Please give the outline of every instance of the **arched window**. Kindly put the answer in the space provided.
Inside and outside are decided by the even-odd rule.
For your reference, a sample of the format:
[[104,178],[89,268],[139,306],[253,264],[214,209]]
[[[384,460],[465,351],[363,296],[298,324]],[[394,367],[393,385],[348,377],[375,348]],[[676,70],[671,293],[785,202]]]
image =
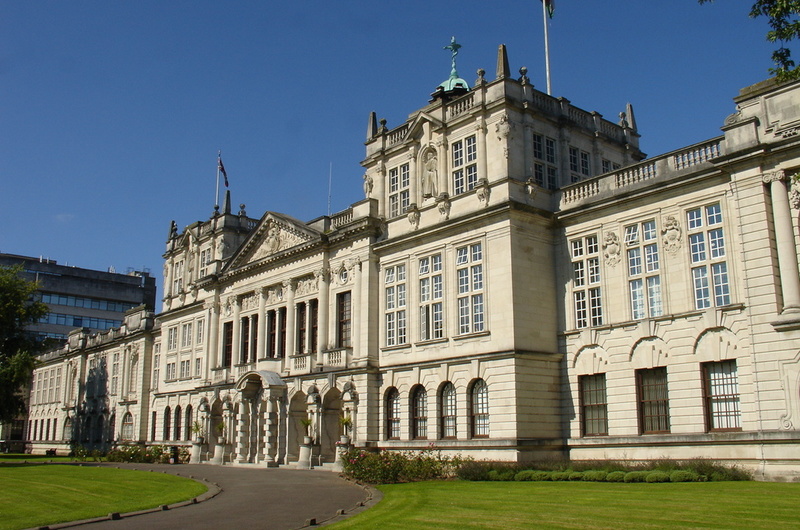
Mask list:
[[193,410],[191,405],[188,405],[185,412],[184,431],[184,440],[191,440],[192,429],[193,417]]
[[68,442],[72,441],[73,427],[73,422],[72,418],[65,418],[63,433],[63,439]]
[[484,380],[479,379],[472,384],[470,404],[471,408],[470,420],[471,422],[471,435],[475,438],[489,437],[489,411],[488,388]]
[[156,441],[157,431],[157,412],[153,410],[152,414],[151,423],[151,441]]
[[396,388],[392,388],[387,391],[386,398],[386,435],[387,439],[399,439],[400,435],[400,398],[398,390]]
[[440,401],[441,413],[441,433],[443,438],[456,438],[457,434],[457,417],[456,394],[456,390],[453,384],[449,382],[442,388]]
[[45,422],[46,429],[45,430],[45,434],[43,438],[45,441],[49,440],[50,436],[50,426],[51,420],[48,418]]
[[134,420],[132,414],[127,411],[123,417],[122,424],[121,438],[124,440],[134,440]]
[[412,413],[411,434],[413,439],[427,439],[427,391],[423,386],[419,385],[412,391],[411,408]]
[[171,418],[171,412],[170,407],[166,407],[164,412],[163,425],[163,429],[162,440],[170,440],[171,438],[170,434]]
[[176,406],[174,414],[174,434],[173,439],[178,440],[182,440],[181,431],[182,423],[181,406]]
[[107,438],[109,442],[116,440],[117,437],[116,432],[116,415],[112,414],[110,418],[109,425],[109,430]]

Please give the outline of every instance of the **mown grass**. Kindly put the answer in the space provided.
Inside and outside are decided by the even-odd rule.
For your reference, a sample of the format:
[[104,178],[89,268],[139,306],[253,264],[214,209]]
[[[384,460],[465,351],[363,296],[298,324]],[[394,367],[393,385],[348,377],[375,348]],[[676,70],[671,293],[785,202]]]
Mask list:
[[8,462],[9,463],[20,463],[24,462],[35,463],[60,462],[73,462],[77,459],[67,456],[49,456],[41,455],[19,454],[4,454],[0,453],[0,463]]
[[399,528],[449,529],[454,528],[518,529],[541,528],[751,528],[796,528],[800,526],[800,483],[730,482],[640,484],[576,482],[492,482],[439,481],[385,485],[377,487],[385,496],[376,506],[336,525],[336,529]]
[[108,515],[113,512],[121,513],[151,508],[190,499],[205,492],[207,488],[202,484],[189,479],[167,474],[103,467],[51,464],[2,463],[0,467],[0,530],[14,530]]

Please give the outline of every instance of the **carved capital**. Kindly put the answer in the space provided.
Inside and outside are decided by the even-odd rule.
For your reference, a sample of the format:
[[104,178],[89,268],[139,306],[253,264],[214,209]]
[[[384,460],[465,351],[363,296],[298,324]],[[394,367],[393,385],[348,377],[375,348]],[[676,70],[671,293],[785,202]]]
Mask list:
[[787,176],[783,170],[776,170],[774,171],[766,172],[762,174],[762,180],[765,184],[769,184],[773,182],[780,181],[787,181]]

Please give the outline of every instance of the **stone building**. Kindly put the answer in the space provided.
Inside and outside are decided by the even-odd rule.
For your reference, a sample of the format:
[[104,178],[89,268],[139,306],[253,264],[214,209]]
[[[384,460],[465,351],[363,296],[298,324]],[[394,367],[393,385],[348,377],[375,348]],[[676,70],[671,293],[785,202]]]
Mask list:
[[121,328],[96,335],[75,332],[64,349],[49,353],[44,366],[73,364],[75,374],[54,398],[73,432],[56,431],[49,446],[75,435],[76,421],[83,426],[83,440],[186,445],[199,433],[194,459],[216,462],[317,465],[334,461],[341,434],[358,446],[401,449],[439,448],[484,459],[518,461],[549,457],[634,459],[707,457],[743,464],[768,477],[798,477],[800,391],[800,276],[798,272],[798,193],[790,178],[799,168],[800,83],[779,85],[769,81],[742,91],[720,137],[648,160],[639,149],[637,124],[630,106],[613,122],[535,90],[523,69],[513,77],[502,45],[493,80],[481,69],[472,87],[454,71],[433,93],[430,102],[394,129],[369,116],[363,182],[365,198],[341,213],[305,222],[271,211],[256,219],[232,211],[229,194],[221,211],[180,231],[173,221],[164,256],[164,306],[161,314],[131,313]]

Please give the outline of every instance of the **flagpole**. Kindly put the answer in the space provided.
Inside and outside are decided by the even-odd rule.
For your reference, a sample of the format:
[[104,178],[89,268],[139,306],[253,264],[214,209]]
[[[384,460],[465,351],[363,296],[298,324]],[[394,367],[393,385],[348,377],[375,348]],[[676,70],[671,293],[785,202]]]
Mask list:
[[220,166],[219,161],[221,157],[221,151],[218,151],[218,161],[216,175],[216,183],[215,206],[215,212],[219,212],[219,184]]
[[543,17],[544,29],[545,53],[546,76],[547,94],[551,96],[551,82],[550,67],[549,44],[549,34],[547,21],[548,19],[547,0],[541,0]]

